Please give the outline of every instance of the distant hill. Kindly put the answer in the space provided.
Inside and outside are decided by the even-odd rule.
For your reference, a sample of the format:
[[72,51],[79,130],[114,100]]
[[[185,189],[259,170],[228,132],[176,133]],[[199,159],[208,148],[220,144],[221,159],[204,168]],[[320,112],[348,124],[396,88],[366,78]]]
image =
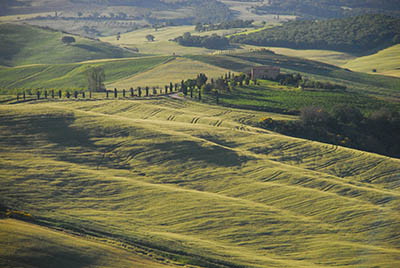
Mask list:
[[267,46],[285,47],[303,49],[325,49],[355,53],[366,54],[372,51],[377,51],[391,46],[400,43],[400,19],[382,15],[363,15],[360,16],[342,19],[299,21],[293,21],[284,23],[283,25],[244,35],[238,35],[232,36],[231,41],[238,43]]
[[138,56],[138,54],[102,42],[77,36],[73,36],[77,42],[67,45],[61,41],[63,36],[72,36],[62,32],[25,25],[5,24],[0,24],[0,65],[11,66],[31,64],[38,64],[42,63],[49,64],[69,63],[95,59],[133,57]]
[[398,0],[371,0],[367,1],[351,0],[274,0],[270,0],[268,4],[257,7],[253,12],[257,14],[267,14],[290,15],[294,15],[305,18],[339,18],[341,17],[358,15],[366,13],[400,15],[400,6]]

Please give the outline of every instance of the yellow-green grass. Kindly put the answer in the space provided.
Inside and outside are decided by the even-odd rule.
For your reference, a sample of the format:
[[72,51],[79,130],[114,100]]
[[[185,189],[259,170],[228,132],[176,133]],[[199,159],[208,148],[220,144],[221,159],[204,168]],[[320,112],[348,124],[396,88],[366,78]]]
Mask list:
[[173,57],[163,56],[150,57],[142,57],[130,59],[106,60],[93,61],[80,63],[62,64],[43,64],[14,67],[0,67],[0,88],[4,89],[6,92],[12,90],[22,91],[22,89],[35,89],[39,88],[58,89],[86,89],[88,84],[87,79],[86,72],[88,68],[100,66],[104,68],[106,78],[104,82],[108,83],[127,78],[136,73],[143,72],[169,61]]
[[76,42],[69,45],[63,43],[61,40],[63,36],[68,35],[57,31],[48,30],[32,26],[12,24],[3,24],[0,24],[0,65],[13,66],[29,64],[55,64],[76,62],[94,59],[131,57],[137,56],[137,54],[106,43],[77,36],[74,36]]
[[283,116],[264,113],[231,109],[172,98],[161,98],[152,100],[122,101],[75,101],[45,102],[0,106],[0,200],[4,205],[42,217],[51,224],[89,231],[102,237],[112,237],[125,243],[138,243],[185,256],[187,262],[202,264],[219,263],[231,267],[333,267],[395,267],[400,265],[400,195],[399,188],[400,160],[325,144],[288,137],[248,126],[247,122],[266,117],[278,118]]
[[271,50],[276,53],[288,56],[294,57],[298,57],[321,62],[338,66],[341,66],[357,57],[347,53],[328,50],[306,50],[294,49],[274,47],[265,47]]
[[199,73],[204,73],[210,78],[214,77],[215,78],[225,74],[230,71],[228,70],[197,61],[179,57],[175,59],[144,72],[139,73],[125,79],[122,79],[107,85],[107,87],[120,89],[141,86],[141,87],[148,86],[158,86],[163,87],[171,82],[174,83],[179,83],[183,80],[196,78]]
[[392,76],[400,77],[400,44],[386,49],[382,50],[375,54],[354,59],[350,61],[346,64],[342,66],[349,69],[354,71],[370,73],[376,73],[372,71],[375,69],[377,74],[387,75]]
[[0,22],[16,22],[24,20],[33,18],[38,16],[42,16],[44,17],[50,15],[54,15],[54,12],[40,12],[38,13],[24,14],[10,15],[4,16],[0,16]]
[[69,268],[74,267],[78,268],[83,267],[103,268],[108,267],[136,267],[140,268],[157,267],[157,268],[178,267],[171,265],[163,264],[159,261],[152,260],[150,257],[140,256],[123,249],[104,244],[99,241],[86,239],[82,237],[61,232],[54,231],[44,227],[11,219],[0,219],[0,266],[4,268],[24,267],[28,268],[61,267]]
[[[172,55],[174,52],[176,55],[195,54],[205,54],[213,52],[215,50],[197,47],[189,47],[181,46],[177,43],[170,40],[182,35],[186,32],[189,32],[194,35],[210,35],[214,34],[223,35],[228,35],[235,32],[245,30],[243,29],[239,29],[219,30],[199,33],[195,31],[194,26],[173,26],[169,27],[165,27],[161,28],[156,31],[152,28],[146,28],[122,34],[118,41],[115,36],[103,37],[101,40],[121,47],[138,48],[140,53],[159,55]],[[154,42],[147,41],[146,36],[150,34],[156,38]]]

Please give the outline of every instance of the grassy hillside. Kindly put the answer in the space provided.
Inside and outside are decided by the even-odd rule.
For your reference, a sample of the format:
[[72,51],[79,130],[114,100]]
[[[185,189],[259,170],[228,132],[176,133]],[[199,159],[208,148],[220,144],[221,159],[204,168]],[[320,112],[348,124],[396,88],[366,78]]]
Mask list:
[[279,83],[265,80],[260,80],[257,85],[252,85],[240,87],[238,86],[230,92],[220,91],[220,104],[232,107],[269,111],[274,111],[278,112],[299,114],[302,108],[312,106],[320,107],[327,110],[331,110],[338,105],[345,105],[360,109],[365,115],[384,107],[394,110],[400,111],[400,106],[397,101],[386,101],[362,94],[331,90],[302,90],[296,87],[280,85]]
[[179,57],[175,59],[144,72],[139,73],[127,78],[116,81],[106,85],[112,88],[129,88],[133,85],[138,86],[159,86],[163,87],[171,82],[174,83],[179,83],[183,80],[195,78],[199,73],[203,73],[210,77],[218,77],[228,72],[229,70],[217,67],[201,62]]
[[391,267],[399,265],[400,227],[399,160],[349,149],[287,137],[251,127],[245,123],[267,117],[280,118],[271,114],[244,111],[193,103],[177,99],[161,99],[141,101],[109,101],[91,102],[77,101],[45,102],[0,106],[0,149],[1,159],[0,200],[4,205],[31,213],[39,220],[52,225],[79,230],[131,244],[141,244],[180,255],[187,262],[209,267]]
[[[241,28],[239,29],[217,30],[199,33],[195,31],[195,26],[173,26],[169,27],[165,27],[161,28],[156,31],[152,28],[146,28],[122,34],[120,39],[118,41],[115,35],[101,38],[102,41],[123,47],[134,48],[138,48],[141,53],[160,55],[170,55],[174,53],[179,55],[192,54],[205,54],[215,51],[210,49],[194,47],[186,47],[178,45],[176,42],[170,41],[179,36],[181,36],[186,32],[202,36],[215,34],[222,35],[227,35],[246,30]],[[155,41],[151,42],[147,41],[146,36],[150,34],[155,37]]]
[[178,267],[173,265],[162,264],[162,262],[153,260],[151,258],[138,255],[119,248],[109,246],[99,241],[91,241],[75,235],[69,235],[63,232],[58,232],[31,224],[11,219],[0,219],[0,234],[2,238],[0,242],[0,264],[2,268],[21,267],[37,268],[54,267],[91,267],[95,268],[106,267],[136,267],[140,268],[155,267],[159,268]]
[[187,56],[190,58],[223,68],[229,68],[237,72],[248,72],[252,66],[263,65],[270,65],[279,66],[283,72],[294,73],[301,73],[306,77],[318,80],[322,80],[331,81],[347,85],[348,91],[372,95],[378,97],[392,98],[397,99],[400,97],[399,86],[400,80],[396,78],[354,72],[331,65],[315,61],[308,60],[300,58],[281,55],[268,52],[256,51],[244,53],[234,53],[223,55],[201,55]]
[[352,70],[362,72],[373,73],[374,68],[376,71],[376,73],[380,74],[400,77],[400,45],[395,45],[395,46],[382,50],[375,54],[358,58],[351,60],[342,67],[348,68]]
[[13,66],[31,64],[52,64],[69,63],[96,59],[111,58],[134,57],[138,55],[136,54],[108,44],[97,41],[75,36],[76,42],[70,45],[64,44],[61,40],[66,34],[56,31],[42,29],[37,27],[24,25],[6,24],[0,24],[0,65]]
[[106,76],[106,83],[112,83],[121,79],[125,79],[137,73],[151,69],[158,65],[169,61],[173,57],[161,56],[157,57],[147,57],[130,59],[110,60],[102,60],[68,64],[42,64],[18,67],[0,67],[0,88],[5,92],[11,92],[23,89],[47,88],[66,89],[76,88],[81,89],[86,89],[88,84],[85,72],[89,67],[96,66],[103,66]]

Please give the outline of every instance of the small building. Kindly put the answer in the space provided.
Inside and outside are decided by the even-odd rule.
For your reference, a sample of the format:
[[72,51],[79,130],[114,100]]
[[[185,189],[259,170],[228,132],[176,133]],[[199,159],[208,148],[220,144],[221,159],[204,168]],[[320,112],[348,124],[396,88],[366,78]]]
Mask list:
[[252,67],[251,72],[251,78],[252,80],[257,79],[270,79],[274,80],[279,76],[280,72],[280,67],[270,66],[255,66],[257,67]]

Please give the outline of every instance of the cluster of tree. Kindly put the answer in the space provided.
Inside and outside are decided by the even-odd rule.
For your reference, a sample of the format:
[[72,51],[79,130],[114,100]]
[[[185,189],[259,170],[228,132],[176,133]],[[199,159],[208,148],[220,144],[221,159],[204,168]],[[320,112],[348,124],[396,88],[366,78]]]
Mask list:
[[358,15],[367,13],[400,15],[400,7],[398,1],[394,0],[370,0],[366,1],[352,0],[321,0],[317,1],[309,0],[270,0],[268,5],[258,6],[251,11],[257,14],[270,14],[293,15],[308,19],[313,18],[339,18],[341,17]]
[[86,75],[88,82],[88,87],[89,91],[105,91],[104,80],[105,82],[105,73],[103,67],[99,66],[95,66],[95,67],[88,68],[86,71]]
[[259,126],[288,135],[334,144],[395,157],[400,157],[400,127],[400,113],[383,108],[372,113],[368,116],[365,116],[356,108],[343,105],[338,105],[330,112],[318,107],[306,107],[301,110],[300,120],[296,121],[276,121],[269,118],[263,120]]
[[227,5],[219,1],[213,0],[191,0],[194,8],[194,23],[218,23],[231,20],[234,16],[233,12],[229,9]]
[[187,32],[182,36],[180,36],[172,40],[183,46],[198,47],[204,47],[210,49],[226,49],[228,48],[230,43],[228,39],[226,37],[222,37],[215,34],[214,34],[210,36],[200,36],[192,35],[188,32]]
[[62,42],[68,45],[70,45],[72,43],[76,42],[75,38],[71,36],[63,36],[61,40]]
[[231,42],[242,43],[257,45],[295,48],[300,49],[326,49],[349,52],[363,53],[388,47],[400,43],[400,19],[382,15],[363,15],[361,16],[348,18],[317,21],[293,21],[284,23],[283,25],[244,35],[236,35],[231,37]]
[[303,89],[322,89],[334,91],[333,90],[345,91],[347,88],[346,86],[338,84],[336,84],[326,81],[317,81],[309,79],[303,77],[299,74],[282,74],[282,73],[274,80],[280,83],[282,85],[289,85],[293,86],[300,87]]
[[253,27],[253,24],[254,20],[244,20],[236,19],[238,20],[225,21],[220,23],[214,24],[209,24],[197,23],[195,27],[195,30],[199,32],[210,31],[224,29],[240,28]]

